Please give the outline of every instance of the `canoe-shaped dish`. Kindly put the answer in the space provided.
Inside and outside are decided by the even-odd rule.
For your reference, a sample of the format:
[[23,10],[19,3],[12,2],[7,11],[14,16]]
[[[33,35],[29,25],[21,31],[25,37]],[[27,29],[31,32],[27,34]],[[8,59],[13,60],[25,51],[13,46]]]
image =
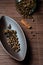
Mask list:
[[[27,45],[25,36],[22,29],[21,28],[17,22],[11,18],[7,16],[3,16],[2,18],[1,16],[0,25],[0,26],[3,25],[4,25],[4,27],[0,27],[0,35],[0,39],[4,48],[10,56],[16,60],[21,61],[23,61],[25,58],[27,50]],[[20,51],[16,53],[17,52],[13,52],[11,48],[9,47],[7,42],[6,39],[6,38],[2,31],[5,29],[7,29],[7,25],[8,27],[10,23],[11,27],[12,25],[11,30],[16,30],[17,31],[17,35],[20,45]]]

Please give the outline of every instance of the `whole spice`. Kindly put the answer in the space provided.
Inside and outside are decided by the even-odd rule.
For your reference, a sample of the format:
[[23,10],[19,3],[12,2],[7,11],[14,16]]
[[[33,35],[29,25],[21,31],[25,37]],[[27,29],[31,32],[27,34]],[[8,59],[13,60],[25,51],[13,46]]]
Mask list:
[[28,22],[24,19],[22,19],[21,22],[26,28],[31,29],[32,29],[32,28],[29,23],[26,23]]
[[36,8],[36,0],[20,0],[20,1],[16,3],[18,9],[21,14],[26,18],[30,16],[34,11]]
[[32,36],[35,37],[35,34]]
[[33,31],[31,31],[31,34],[33,34]]
[[9,24],[8,28],[11,29],[11,24]]
[[13,51],[14,49],[14,52],[19,52],[20,50],[20,46],[17,36],[17,32],[13,30],[7,29],[9,30],[4,30],[4,33],[6,37],[8,45],[10,46]]

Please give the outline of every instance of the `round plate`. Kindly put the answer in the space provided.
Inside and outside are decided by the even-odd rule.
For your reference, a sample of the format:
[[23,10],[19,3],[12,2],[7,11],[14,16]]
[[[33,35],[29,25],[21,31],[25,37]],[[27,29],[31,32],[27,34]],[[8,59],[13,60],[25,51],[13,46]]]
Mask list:
[[[19,61],[23,61],[25,58],[27,49],[27,45],[25,36],[22,29],[21,28],[17,22],[11,18],[7,16],[5,16],[0,19],[4,19],[6,20],[1,22],[5,22],[3,23],[7,25],[3,26],[7,29],[7,28],[9,25],[10,23],[11,27],[11,30],[16,30],[17,31],[17,35],[20,45],[20,51],[17,53],[12,51],[10,47],[9,47],[5,37],[3,33],[1,31],[1,35],[0,36],[2,44],[9,54],[10,56]],[[3,29],[2,28],[2,30],[3,30]]]

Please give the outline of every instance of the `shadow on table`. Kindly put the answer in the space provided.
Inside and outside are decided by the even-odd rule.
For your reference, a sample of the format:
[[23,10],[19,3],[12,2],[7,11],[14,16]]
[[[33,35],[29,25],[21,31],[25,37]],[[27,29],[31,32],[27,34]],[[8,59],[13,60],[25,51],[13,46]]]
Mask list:
[[26,36],[27,44],[27,53],[24,61],[20,62],[21,63],[23,64],[21,65],[31,65],[32,61],[32,50],[29,39],[28,39],[26,35],[24,36]]

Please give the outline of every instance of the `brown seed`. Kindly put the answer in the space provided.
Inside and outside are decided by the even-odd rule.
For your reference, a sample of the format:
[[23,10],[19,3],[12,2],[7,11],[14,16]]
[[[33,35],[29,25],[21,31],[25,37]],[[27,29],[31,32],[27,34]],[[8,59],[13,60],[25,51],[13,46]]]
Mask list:
[[[11,49],[15,51],[15,52],[20,49],[20,45],[17,37],[16,32],[11,30],[7,30],[6,35],[8,35],[10,36],[6,36],[8,45],[12,48]],[[4,32],[5,34],[5,31]]]
[[33,35],[34,37],[36,36],[34,35]]

